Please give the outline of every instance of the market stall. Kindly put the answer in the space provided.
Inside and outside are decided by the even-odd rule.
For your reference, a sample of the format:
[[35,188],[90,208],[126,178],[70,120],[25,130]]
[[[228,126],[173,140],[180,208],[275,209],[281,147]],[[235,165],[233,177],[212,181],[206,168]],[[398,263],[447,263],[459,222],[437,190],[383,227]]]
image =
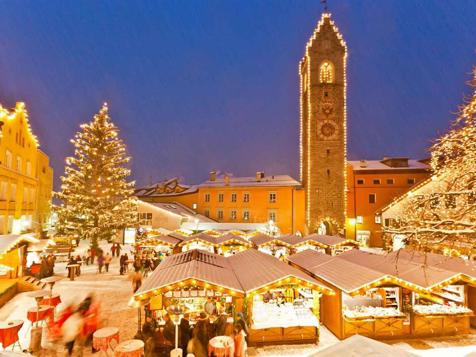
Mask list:
[[174,248],[182,241],[178,239],[167,235],[147,235],[146,238],[139,241],[135,244],[136,251],[141,255],[148,255],[150,254],[154,256],[160,254],[167,256],[173,253]]
[[322,321],[338,338],[345,338],[353,334],[360,334],[372,337],[385,338],[408,336],[428,336],[463,333],[469,329],[469,320],[473,313],[467,304],[467,292],[470,285],[474,285],[476,281],[468,275],[444,269],[428,263],[424,266],[419,262],[406,260],[404,255],[395,260],[396,256],[371,254],[357,250],[353,250],[334,257],[309,250],[288,257],[289,262],[312,275],[318,280],[327,284],[336,290],[336,296],[324,297],[322,301]]
[[222,255],[226,257],[227,256],[233,255],[242,251],[253,247],[253,244],[249,241],[237,235],[232,234],[228,233],[216,238],[216,242],[218,246],[217,249],[217,253]]
[[[332,255],[338,255],[344,252],[355,248],[359,248],[359,245],[357,241],[347,239],[337,236],[322,235],[316,234],[312,234],[302,238],[303,245],[310,246],[310,250],[311,249],[319,248],[315,250],[323,249],[327,254]],[[296,244],[294,249],[301,251],[303,250],[300,244]]]
[[264,234],[260,234],[250,238],[250,240],[254,245],[258,251],[268,254],[275,257],[279,259],[283,259],[292,253],[292,244],[278,238],[269,236]]
[[332,295],[334,292],[299,270],[267,254],[252,249],[240,253],[228,258],[241,283],[246,294],[246,308],[249,325],[249,344],[254,345],[277,344],[317,343],[319,336],[319,302],[322,294]]
[[197,249],[204,250],[209,252],[214,253],[218,245],[215,237],[204,233],[200,233],[187,237],[181,242],[178,245],[182,252],[185,252],[190,250]]
[[212,323],[218,311],[224,311],[229,317],[227,332],[231,333],[232,323],[238,312],[244,313],[247,317],[250,328],[249,344],[302,343],[317,343],[319,324],[318,314],[320,293],[333,294],[332,290],[325,287],[304,273],[266,254],[250,249],[231,256],[225,257],[205,251],[195,250],[180,253],[166,258],[145,281],[134,297],[138,301],[151,299],[149,308],[153,315],[160,323],[169,306],[181,305],[190,315],[191,324],[200,318],[200,313],[206,312]]

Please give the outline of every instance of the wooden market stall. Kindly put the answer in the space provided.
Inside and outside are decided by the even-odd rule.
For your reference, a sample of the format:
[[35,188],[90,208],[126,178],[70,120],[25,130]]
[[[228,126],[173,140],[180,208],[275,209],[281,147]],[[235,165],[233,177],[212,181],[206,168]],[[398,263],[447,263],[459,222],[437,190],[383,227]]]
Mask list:
[[182,240],[172,236],[166,235],[147,235],[146,238],[139,241],[135,244],[136,249],[139,254],[149,254],[147,253],[169,255],[175,252],[176,247]]
[[229,257],[229,259],[246,295],[246,309],[249,326],[249,345],[317,343],[319,338],[319,304],[321,295],[331,295],[335,292],[321,284],[315,279],[295,268],[265,253],[250,249]]
[[178,244],[179,250],[180,251],[184,252],[195,249],[199,249],[214,253],[218,247],[217,241],[215,236],[212,236],[205,233],[198,233],[185,238],[183,241]]
[[292,253],[292,244],[289,243],[276,237],[274,237],[264,234],[259,234],[250,238],[250,240],[258,251],[271,255],[279,259],[283,259]]
[[327,284],[336,291],[336,296],[323,297],[321,315],[323,323],[338,337],[342,339],[354,334],[360,334],[377,338],[396,338],[406,336],[427,336],[463,333],[469,329],[469,318],[473,313],[468,307],[464,285],[476,283],[463,274],[428,265],[424,267],[419,263],[406,260],[402,257],[397,261],[393,255],[386,256],[368,253],[357,250],[348,251],[338,256],[328,256],[308,250],[289,257],[289,262],[307,272],[318,280]]
[[312,234],[302,238],[302,242],[294,245],[294,248],[298,251],[302,251],[303,246],[310,246],[310,249],[314,249],[314,247],[324,250],[326,254],[333,255],[337,255],[345,251],[360,247],[357,241],[353,240],[346,239],[338,236],[322,235],[316,234]]
[[217,249],[217,253],[222,255],[227,256],[233,255],[242,251],[253,247],[253,243],[241,237],[241,236],[230,233],[225,234],[216,238],[216,244],[218,245]]
[[333,294],[333,291],[299,270],[268,255],[253,249],[249,249],[228,257],[200,250],[192,250],[167,257],[144,282],[134,297],[138,301],[150,301],[150,308],[159,321],[169,305],[180,305],[190,312],[192,325],[199,314],[204,311],[204,306],[208,299],[212,299],[227,311],[230,325],[227,331],[231,334],[231,325],[238,312],[244,313],[247,317],[250,328],[249,342],[251,345],[285,343],[317,343],[319,334],[318,314],[320,293]]

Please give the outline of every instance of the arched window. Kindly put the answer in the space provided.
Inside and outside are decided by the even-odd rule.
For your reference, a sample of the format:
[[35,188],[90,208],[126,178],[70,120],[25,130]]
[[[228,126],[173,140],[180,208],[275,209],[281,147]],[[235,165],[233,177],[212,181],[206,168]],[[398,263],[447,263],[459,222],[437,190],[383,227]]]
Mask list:
[[333,64],[329,61],[325,61],[320,65],[319,78],[321,83],[334,83],[334,68]]

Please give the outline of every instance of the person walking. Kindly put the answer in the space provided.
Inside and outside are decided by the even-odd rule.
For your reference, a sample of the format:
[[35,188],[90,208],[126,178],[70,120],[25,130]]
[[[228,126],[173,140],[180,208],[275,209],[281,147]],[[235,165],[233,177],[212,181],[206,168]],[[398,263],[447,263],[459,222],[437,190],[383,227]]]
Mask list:
[[110,249],[111,251],[111,253],[113,257],[115,256],[116,248],[115,243],[113,243]]
[[98,270],[98,271],[100,275],[102,273],[102,269],[105,261],[104,255],[101,253],[100,253],[97,258]]
[[84,314],[85,310],[79,309],[74,313],[68,317],[61,327],[62,337],[63,335],[63,341],[67,350],[69,356],[73,355],[73,350],[76,342],[79,340],[81,332],[83,328],[84,320]]
[[130,278],[132,282],[132,288],[134,293],[138,292],[137,291],[140,287],[142,283],[142,274],[139,269],[135,269],[135,272],[131,273]]
[[234,331],[234,340],[235,346],[234,357],[246,357],[247,355],[247,349],[246,334],[240,324],[235,324]]
[[115,243],[115,246],[116,256],[119,257],[121,251],[121,247],[119,243]]
[[112,260],[112,257],[109,252],[108,252],[104,258],[105,269],[106,273],[109,271],[109,266]]

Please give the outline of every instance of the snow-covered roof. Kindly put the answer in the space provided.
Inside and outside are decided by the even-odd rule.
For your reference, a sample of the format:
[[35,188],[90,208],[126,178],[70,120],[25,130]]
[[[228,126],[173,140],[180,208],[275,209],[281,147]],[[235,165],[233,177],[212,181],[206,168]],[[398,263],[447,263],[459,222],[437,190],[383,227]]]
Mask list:
[[180,183],[180,179],[177,177],[158,182],[154,184],[146,186],[142,188],[137,188],[135,191],[135,195],[141,197],[166,197],[175,196],[193,193],[198,191],[196,186],[185,185]]
[[248,176],[236,177],[230,174],[222,174],[217,176],[215,180],[208,180],[198,185],[198,187],[220,187],[224,186],[237,187],[262,186],[301,186],[301,183],[288,175],[270,175],[262,177],[258,180],[256,176]]
[[[385,158],[382,160],[362,160],[348,161],[348,164],[351,165],[354,171],[372,171],[376,170],[381,171],[386,171],[391,170],[391,171],[414,170],[423,170],[425,171],[430,169],[429,165],[421,161],[413,159],[401,158]],[[408,165],[396,166],[391,165],[392,160],[399,160],[403,162],[406,161]]]
[[187,219],[193,219],[194,221],[198,219],[198,222],[214,222],[213,220],[205,216],[198,214],[193,210],[180,203],[174,202],[167,203],[161,202],[152,202],[140,201],[141,204],[151,206],[160,209]]

